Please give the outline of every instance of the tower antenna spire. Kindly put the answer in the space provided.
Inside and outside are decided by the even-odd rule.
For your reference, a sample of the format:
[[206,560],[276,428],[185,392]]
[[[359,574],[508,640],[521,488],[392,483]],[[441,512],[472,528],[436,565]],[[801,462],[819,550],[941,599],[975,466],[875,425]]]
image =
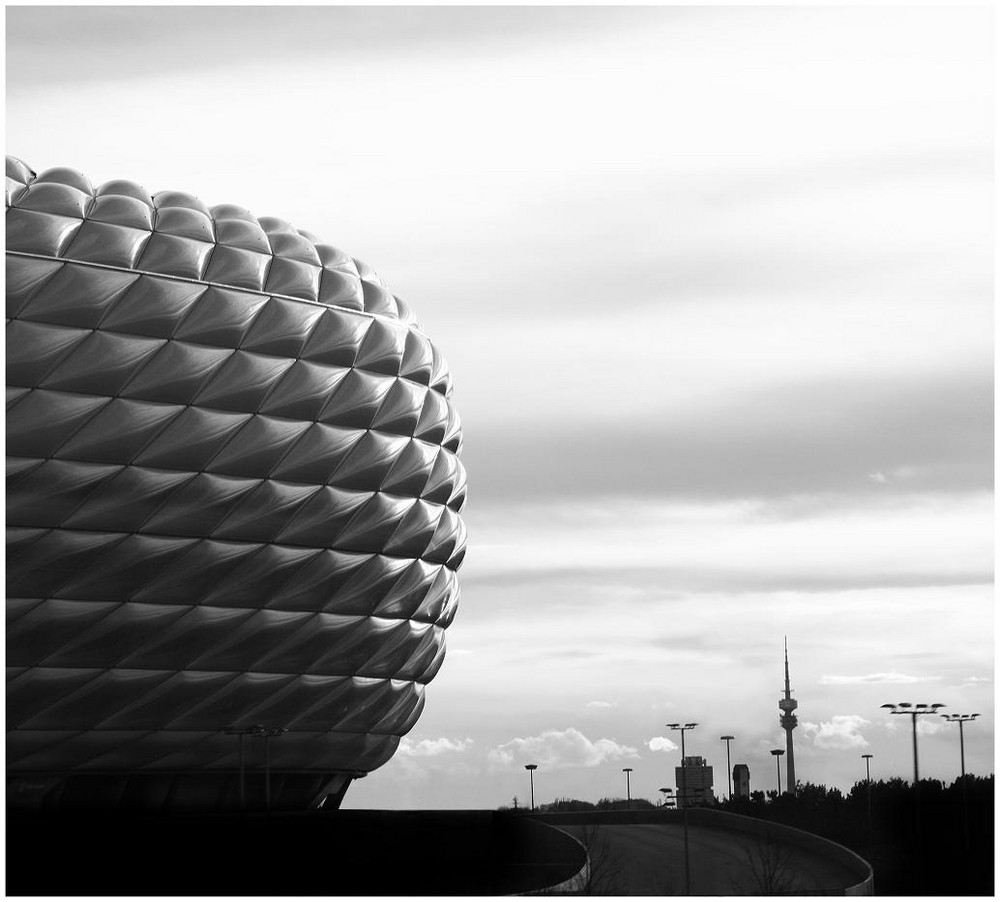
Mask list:
[[791,695],[788,657],[787,634],[784,638],[784,665],[785,677],[784,696],[778,700],[778,705],[781,712],[779,721],[786,734],[787,792],[794,796],[796,791],[796,786],[794,766],[793,730],[797,725],[797,716],[793,713],[797,707],[797,701]]

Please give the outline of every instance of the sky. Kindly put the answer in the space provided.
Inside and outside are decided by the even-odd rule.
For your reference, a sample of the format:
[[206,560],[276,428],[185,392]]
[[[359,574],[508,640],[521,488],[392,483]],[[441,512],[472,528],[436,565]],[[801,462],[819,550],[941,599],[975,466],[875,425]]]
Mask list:
[[[798,779],[849,790],[871,758],[873,778],[912,777],[911,722],[879,708],[892,701],[943,703],[949,713],[981,713],[964,731],[967,771],[993,773],[993,21],[990,7],[795,6],[610,7],[7,7],[6,149],[37,170],[70,165],[98,183],[120,177],[285,219],[370,264],[413,309],[450,364],[464,426],[470,542],[445,665],[428,688],[425,711],[390,763],[353,784],[346,808],[492,808],[528,800],[527,763],[536,763],[535,799],[623,797],[628,766],[633,797],[655,798],[673,781],[680,737],[665,724],[696,721],[685,748],[714,766],[717,792],[726,792],[725,734],[733,734],[732,761],[749,764],[752,789],[774,789],[785,635],[799,717],[794,746]],[[952,781],[959,773],[959,729],[939,718],[920,719],[920,776]]]

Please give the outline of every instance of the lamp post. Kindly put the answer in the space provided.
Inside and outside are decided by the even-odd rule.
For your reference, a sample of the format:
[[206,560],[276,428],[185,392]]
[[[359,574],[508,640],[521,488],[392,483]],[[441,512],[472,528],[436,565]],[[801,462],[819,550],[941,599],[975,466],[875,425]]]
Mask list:
[[288,732],[286,728],[270,728],[259,725],[254,726],[250,735],[264,739],[265,775],[265,810],[269,813],[271,808],[270,785],[270,764],[269,745],[271,738],[283,735]]
[[529,764],[524,767],[529,772],[530,788],[530,799],[531,811],[534,812],[535,808],[533,786],[533,772],[539,767],[535,764]]
[[630,775],[633,769],[630,767],[626,767],[622,769],[626,776],[627,794],[627,806],[628,810],[631,810],[630,781]]
[[871,829],[872,817],[872,804],[871,789],[870,766],[870,761],[873,756],[871,753],[865,753],[860,756],[865,760],[866,772],[867,804],[869,827]]
[[970,853],[970,844],[967,791],[964,756],[964,723],[975,719],[980,714],[945,714],[941,715],[946,721],[959,724],[963,807],[963,836],[966,855],[968,857]]
[[973,714],[946,714],[940,715],[946,720],[954,723],[958,723],[960,736],[961,774],[964,782],[965,774],[964,749],[964,723],[973,720],[980,715],[977,712]]
[[780,758],[784,753],[784,749],[773,749],[769,752],[775,757],[777,776],[777,793],[776,798],[781,796],[780,767]]
[[917,851],[918,873],[922,883],[925,874],[923,833],[922,828],[920,797],[917,734],[917,719],[919,715],[936,714],[938,708],[946,706],[941,703],[926,704],[926,703],[911,704],[907,702],[890,704],[882,704],[882,708],[889,709],[892,715],[907,715],[911,716],[914,770],[913,792],[914,822]]
[[257,724],[245,728],[227,727],[224,731],[226,735],[236,735],[239,739],[239,801],[241,814],[245,811],[245,752],[244,741],[246,736],[251,735],[258,735],[260,731],[264,729],[261,725]]
[[685,884],[684,895],[690,895],[690,877],[689,834],[688,825],[688,809],[689,799],[686,786],[686,755],[684,737],[685,732],[696,727],[697,723],[692,722],[684,724],[674,723],[665,725],[671,730],[680,731],[682,759],[681,764],[681,797],[678,801],[682,804],[683,814],[685,872]]
[[726,742],[727,756],[727,768],[728,790],[728,798],[731,802],[732,796],[732,772],[730,754],[730,742],[736,738],[731,735],[725,735],[720,737],[720,740]]
[[918,752],[917,739],[917,716],[937,713],[938,708],[946,706],[940,703],[928,704],[921,703],[913,705],[907,702],[884,704],[880,707],[890,709],[890,713],[894,715],[911,715],[912,727],[913,757],[914,763],[914,785],[916,786],[919,781]]

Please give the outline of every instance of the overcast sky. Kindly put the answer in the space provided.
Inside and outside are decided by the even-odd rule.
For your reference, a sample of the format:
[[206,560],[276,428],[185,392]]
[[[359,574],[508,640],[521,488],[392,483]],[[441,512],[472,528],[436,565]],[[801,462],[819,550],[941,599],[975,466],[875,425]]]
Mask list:
[[[523,763],[537,763],[536,800],[624,795],[623,766],[632,766],[632,795],[655,798],[679,759],[666,721],[698,721],[686,744],[716,767],[716,787],[726,787],[724,734],[734,734],[733,761],[749,763],[753,788],[774,789],[783,637],[787,633],[800,723],[795,739],[798,778],[847,788],[865,773],[861,753],[873,753],[873,777],[913,776],[909,725],[879,709],[882,702],[944,702],[952,712],[984,715],[965,730],[967,770],[993,772],[993,630],[992,15],[989,7],[701,7],[654,8],[7,7],[7,150],[38,170],[67,164],[95,181],[130,177],[151,190],[179,189],[288,220],[372,265],[411,306],[450,362],[465,428],[470,546],[446,664],[428,690],[424,715],[391,762],[350,789],[346,807],[495,807],[528,796]],[[920,774],[951,781],[959,768],[957,726],[924,720]]]

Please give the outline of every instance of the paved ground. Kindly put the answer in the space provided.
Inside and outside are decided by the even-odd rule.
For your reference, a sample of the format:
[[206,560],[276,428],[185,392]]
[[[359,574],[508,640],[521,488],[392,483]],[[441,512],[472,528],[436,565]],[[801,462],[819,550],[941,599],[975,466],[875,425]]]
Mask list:
[[685,894],[683,825],[632,824],[627,825],[559,825],[563,829],[581,840],[588,847],[592,861],[592,893],[604,895],[760,895],[776,892],[799,893],[852,885],[857,878],[829,860],[793,846],[773,844],[729,831],[689,826],[690,890]]

